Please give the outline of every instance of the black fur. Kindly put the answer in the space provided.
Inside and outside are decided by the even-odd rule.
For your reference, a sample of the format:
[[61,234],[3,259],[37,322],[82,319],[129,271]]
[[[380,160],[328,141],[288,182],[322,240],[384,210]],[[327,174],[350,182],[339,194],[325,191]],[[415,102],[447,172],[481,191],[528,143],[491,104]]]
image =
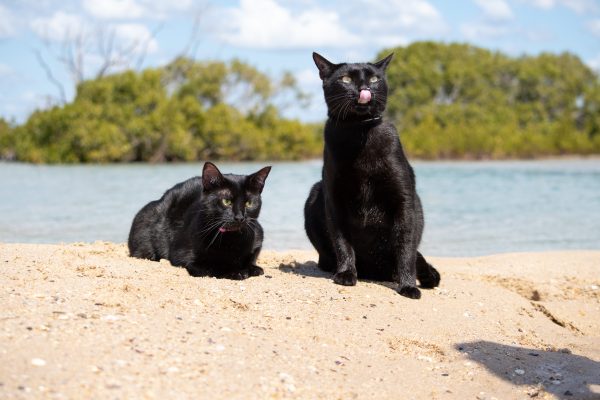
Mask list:
[[138,212],[133,221],[128,241],[130,256],[153,260],[168,259],[173,265],[185,267],[191,276],[211,276],[234,279],[242,279],[263,274],[263,270],[255,264],[262,246],[263,230],[257,220],[261,206],[261,193],[271,167],[266,167],[255,173],[247,176],[227,174],[223,175],[214,164],[208,162],[204,165],[202,177],[194,177],[171,188],[158,200],[150,202]]
[[[319,70],[328,109],[328,118],[324,131],[325,141],[322,180],[314,185],[305,204],[305,229],[310,240],[319,253],[319,268],[334,273],[334,282],[344,285],[355,285],[358,278],[398,282],[397,292],[409,298],[420,298],[420,292],[416,285],[417,277],[422,288],[431,288],[439,285],[440,275],[417,250],[420,242],[424,224],[422,207],[415,188],[414,172],[405,155],[394,126],[381,118],[387,102],[387,85],[384,72],[393,55],[376,63],[334,64],[314,52],[313,58]],[[370,101],[359,104],[361,89],[370,91]]]

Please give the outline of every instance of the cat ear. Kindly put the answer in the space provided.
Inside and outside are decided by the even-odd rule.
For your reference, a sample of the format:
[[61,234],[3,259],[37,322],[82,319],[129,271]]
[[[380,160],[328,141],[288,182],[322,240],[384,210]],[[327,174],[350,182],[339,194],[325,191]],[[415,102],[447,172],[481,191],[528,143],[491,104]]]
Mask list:
[[265,183],[266,179],[271,169],[271,165],[263,168],[257,172],[253,174],[248,176],[248,188],[261,194]]
[[375,66],[380,69],[384,71],[386,70],[389,64],[393,57],[394,53],[392,53],[388,55],[388,56],[381,60],[373,64]]
[[218,169],[214,164],[210,162],[206,162],[203,167],[202,180],[204,190],[210,190],[222,186],[224,181],[224,177]]
[[319,70],[319,75],[322,80],[326,78],[333,72],[335,65],[326,59],[322,56],[315,52],[313,52],[313,59],[316,65]]

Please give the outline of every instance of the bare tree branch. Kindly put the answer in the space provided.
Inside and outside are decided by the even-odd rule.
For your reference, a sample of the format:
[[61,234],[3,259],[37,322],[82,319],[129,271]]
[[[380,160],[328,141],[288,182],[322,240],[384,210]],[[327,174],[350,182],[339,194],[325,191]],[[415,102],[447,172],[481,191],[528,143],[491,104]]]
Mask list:
[[156,36],[160,30],[164,27],[164,23],[162,23],[157,26],[154,29],[151,33],[151,34],[146,40],[143,46],[142,52],[138,58],[136,65],[136,70],[140,70],[142,66],[144,60],[147,54],[149,43],[156,38]]
[[[119,68],[132,68],[138,71],[142,68],[148,54],[149,46],[163,28],[165,23],[161,23],[154,28],[149,36],[121,44],[117,37],[117,32],[114,27],[100,26],[94,32],[83,27],[76,32],[72,32],[67,29],[64,34],[61,42],[53,44],[47,35],[40,35],[41,40],[50,55],[63,66],[75,85],[91,77],[98,79],[103,77]],[[195,12],[192,29],[188,40],[178,57],[195,57],[199,43],[201,16],[209,6],[205,6]],[[34,52],[40,66],[44,69],[47,79],[60,91],[60,99],[61,103],[66,103],[66,95],[64,86],[55,76],[39,49]],[[94,67],[90,67],[90,60],[94,63]]]
[[63,86],[54,76],[49,66],[46,62],[42,56],[40,51],[36,49],[37,50],[33,50],[38,62],[45,72],[48,80],[58,88],[60,95],[60,100],[62,104],[66,103],[66,96],[65,91]]
[[201,8],[197,9],[194,16],[194,20],[190,34],[187,42],[185,46],[180,53],[178,57],[182,57],[195,58],[195,54],[199,45],[200,40],[199,40],[202,17],[205,13],[208,8],[208,5],[205,5]]
[[104,37],[104,29],[98,29],[98,39],[97,39],[100,50],[100,54],[103,58],[103,62],[101,66],[95,75],[96,79],[97,78],[103,77],[110,68],[114,65],[113,54],[114,50],[114,46],[115,30],[111,29],[108,33],[108,37],[105,44]]

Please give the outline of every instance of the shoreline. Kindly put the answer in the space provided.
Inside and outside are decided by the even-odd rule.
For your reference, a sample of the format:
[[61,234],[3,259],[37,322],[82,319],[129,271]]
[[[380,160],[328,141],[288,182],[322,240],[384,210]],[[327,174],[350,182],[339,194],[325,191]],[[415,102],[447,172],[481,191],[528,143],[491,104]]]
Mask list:
[[[432,259],[432,260],[477,259],[493,257],[510,256],[551,254],[578,253],[587,253],[600,252],[600,249],[588,248],[559,248],[561,249],[519,250],[469,255],[438,255],[430,253],[423,253],[427,260]],[[123,246],[126,250],[127,246],[127,241],[115,242],[108,240],[80,241],[38,242],[0,241],[0,246],[6,245],[11,246],[77,246],[94,246],[98,245]],[[313,247],[307,248],[268,248],[262,247],[261,254],[265,253],[271,255],[294,255],[302,257],[312,257],[316,261],[318,258],[318,253]],[[419,249],[420,253],[423,250]],[[161,261],[166,263],[166,260]]]
[[[410,162],[425,162],[429,163],[442,162],[471,162],[475,163],[500,162],[524,162],[547,161],[573,161],[586,160],[595,161],[600,160],[600,154],[566,154],[564,155],[546,155],[518,158],[467,157],[461,158],[437,158],[433,159],[427,158],[408,157]],[[208,160],[161,162],[151,162],[147,161],[131,162],[88,163],[38,163],[15,160],[0,159],[0,164],[16,164],[38,166],[70,166],[93,165],[105,166],[106,165],[176,165],[199,164]],[[209,160],[215,162],[228,164],[249,163],[270,163],[274,164],[283,163],[299,163],[322,162],[322,158],[309,158],[305,159],[273,160],[268,159],[264,160],[259,159],[255,160],[227,160],[221,159]]]
[[353,288],[334,285],[329,274],[317,270],[315,251],[262,251],[259,261],[266,275],[241,281],[190,277],[184,269],[171,267],[167,261],[155,262],[129,258],[124,244],[99,242],[62,244],[24,244],[0,243],[2,317],[0,321],[0,397],[54,398],[65,397],[185,398],[200,395],[206,398],[396,398],[409,394],[416,399],[496,398],[589,399],[600,397],[600,251],[552,251],[536,253],[508,253],[476,257],[427,257],[443,275],[440,288],[423,291],[421,300],[410,300],[397,295],[390,283],[361,281]]

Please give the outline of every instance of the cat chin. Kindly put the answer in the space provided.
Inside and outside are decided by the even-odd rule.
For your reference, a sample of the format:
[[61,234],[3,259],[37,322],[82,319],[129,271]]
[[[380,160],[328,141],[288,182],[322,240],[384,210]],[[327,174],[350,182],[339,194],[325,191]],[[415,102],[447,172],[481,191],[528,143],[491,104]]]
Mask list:
[[353,111],[356,115],[365,116],[370,115],[374,115],[376,114],[374,109],[368,104],[364,105],[358,104],[353,107]]

